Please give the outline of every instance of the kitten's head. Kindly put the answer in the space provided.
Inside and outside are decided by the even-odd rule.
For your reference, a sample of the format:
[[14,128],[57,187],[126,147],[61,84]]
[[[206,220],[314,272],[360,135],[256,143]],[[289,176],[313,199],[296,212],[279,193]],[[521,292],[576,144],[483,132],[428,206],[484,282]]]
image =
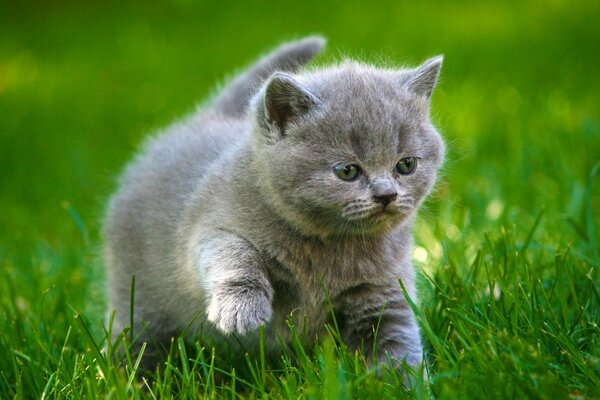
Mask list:
[[254,150],[259,166],[259,181],[267,199],[280,215],[304,234],[326,237],[346,235],[376,235],[393,229],[411,218],[432,187],[444,153],[443,141],[429,120],[429,103],[442,63],[442,57],[435,57],[414,70],[384,70],[349,62],[337,67],[297,76],[279,73],[272,76],[254,100],[256,119]]

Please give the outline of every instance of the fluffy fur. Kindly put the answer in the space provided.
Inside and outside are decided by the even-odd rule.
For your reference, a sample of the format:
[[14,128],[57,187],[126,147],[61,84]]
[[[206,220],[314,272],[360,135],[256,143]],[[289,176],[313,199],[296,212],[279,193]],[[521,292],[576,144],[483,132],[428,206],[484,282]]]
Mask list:
[[[416,69],[397,70],[377,68],[349,61],[327,68],[296,74],[323,46],[323,39],[312,37],[277,48],[225,88],[212,104],[151,140],[122,176],[119,189],[109,203],[104,229],[110,310],[116,310],[114,331],[118,332],[129,325],[131,275],[136,275],[134,329],[146,340],[159,344],[185,329],[189,338],[208,337],[214,343],[234,343],[251,352],[257,344],[258,326],[264,323],[269,351],[276,351],[276,344],[289,340],[290,332],[285,321],[291,318],[308,343],[322,335],[331,315],[329,297],[344,341],[370,355],[375,326],[379,325],[377,340],[380,358],[388,355],[415,365],[423,359],[418,327],[397,283],[401,279],[412,297],[416,297],[411,259],[412,238],[411,229],[415,213],[433,185],[444,151],[442,140],[429,120],[429,100],[441,67],[441,57],[431,59]],[[342,165],[356,165],[361,173],[352,181],[340,179],[333,170]],[[407,157],[419,158],[415,172],[403,176],[395,168],[398,161]]]

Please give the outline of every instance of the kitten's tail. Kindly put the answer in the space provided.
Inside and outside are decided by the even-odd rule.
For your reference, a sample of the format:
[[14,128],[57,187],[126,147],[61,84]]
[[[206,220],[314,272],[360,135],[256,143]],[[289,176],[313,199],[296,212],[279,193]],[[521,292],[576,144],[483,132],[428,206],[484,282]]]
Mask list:
[[245,72],[229,82],[214,100],[211,108],[215,111],[230,116],[240,116],[245,113],[252,97],[258,90],[263,81],[276,71],[294,72],[307,63],[325,46],[325,39],[318,36],[310,36],[300,40],[283,44],[262,58]]

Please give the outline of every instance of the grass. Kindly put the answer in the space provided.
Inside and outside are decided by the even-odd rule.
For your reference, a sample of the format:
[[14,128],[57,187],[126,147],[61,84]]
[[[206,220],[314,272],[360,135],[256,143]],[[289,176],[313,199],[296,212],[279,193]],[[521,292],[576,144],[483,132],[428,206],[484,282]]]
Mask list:
[[[600,184],[599,37],[600,4],[582,1],[377,3],[307,1],[278,8],[263,2],[178,2],[64,3],[58,4],[10,3],[0,15],[0,362],[0,398],[168,398],[172,397],[257,398],[600,398],[600,260],[599,247]],[[136,356],[106,357],[100,352],[106,343],[104,277],[98,233],[104,202],[114,188],[113,180],[146,135],[191,110],[226,75],[281,40],[317,31],[329,37],[329,52],[317,61],[323,65],[346,54],[373,62],[417,63],[440,52],[446,54],[441,83],[434,95],[433,117],[450,146],[439,187],[418,219],[414,260],[420,274],[419,305],[414,308],[425,340],[429,378],[426,382],[416,370],[407,389],[400,372],[367,370],[361,355],[346,351],[332,326],[317,349],[305,349],[298,345],[275,361],[249,357],[233,364],[232,355],[203,343],[187,345],[175,338],[168,360],[154,379],[143,380]],[[126,335],[113,346],[128,349],[130,338]]]

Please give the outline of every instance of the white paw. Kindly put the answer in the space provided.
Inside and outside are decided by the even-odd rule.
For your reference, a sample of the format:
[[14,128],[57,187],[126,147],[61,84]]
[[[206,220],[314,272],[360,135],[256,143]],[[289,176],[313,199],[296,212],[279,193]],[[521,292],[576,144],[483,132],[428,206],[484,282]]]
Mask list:
[[270,320],[272,313],[271,303],[265,294],[259,291],[252,291],[237,295],[218,293],[213,294],[207,309],[208,320],[214,324],[222,332],[226,334],[236,333],[243,334],[258,329],[261,324],[265,324]]

